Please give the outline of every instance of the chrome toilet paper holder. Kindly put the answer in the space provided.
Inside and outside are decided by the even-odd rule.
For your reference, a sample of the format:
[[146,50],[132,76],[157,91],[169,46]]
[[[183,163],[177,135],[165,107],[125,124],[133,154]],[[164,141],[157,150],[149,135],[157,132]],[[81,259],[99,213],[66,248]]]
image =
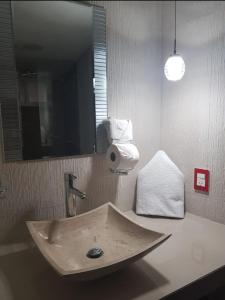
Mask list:
[[110,169],[111,172],[116,175],[128,175],[128,171],[130,170],[116,170]]

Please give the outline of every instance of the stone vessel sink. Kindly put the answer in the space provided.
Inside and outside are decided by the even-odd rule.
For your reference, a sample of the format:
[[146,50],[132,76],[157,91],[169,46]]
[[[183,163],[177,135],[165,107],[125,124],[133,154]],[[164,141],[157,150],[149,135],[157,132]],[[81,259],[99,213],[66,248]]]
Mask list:
[[[68,278],[76,280],[87,280],[94,279],[115,271],[135,261],[148,253],[162,242],[170,236],[168,235],[147,229],[137,224],[131,220],[111,203],[107,203],[86,213],[74,217],[50,221],[28,221],[27,225],[32,237],[42,254],[59,275]],[[95,259],[90,257],[90,253],[94,255]],[[90,250],[94,248],[98,250]]]

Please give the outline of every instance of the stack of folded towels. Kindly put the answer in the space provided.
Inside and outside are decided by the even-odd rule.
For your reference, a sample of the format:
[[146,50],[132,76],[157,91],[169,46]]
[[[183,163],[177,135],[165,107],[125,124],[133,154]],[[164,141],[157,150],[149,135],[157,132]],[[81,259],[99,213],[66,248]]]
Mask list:
[[152,159],[139,173],[137,183],[137,194],[136,213],[142,215],[161,216],[165,217],[184,218],[184,177],[182,173],[178,168],[167,155],[164,151],[158,151]]

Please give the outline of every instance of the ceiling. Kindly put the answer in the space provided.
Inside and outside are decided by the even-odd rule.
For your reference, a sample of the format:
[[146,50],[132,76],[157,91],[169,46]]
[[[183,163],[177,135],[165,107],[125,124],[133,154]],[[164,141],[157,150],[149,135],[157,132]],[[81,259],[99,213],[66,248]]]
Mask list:
[[16,49],[16,55],[23,58],[54,60],[71,60],[75,61],[92,43],[93,7],[70,1],[12,1],[13,21]]

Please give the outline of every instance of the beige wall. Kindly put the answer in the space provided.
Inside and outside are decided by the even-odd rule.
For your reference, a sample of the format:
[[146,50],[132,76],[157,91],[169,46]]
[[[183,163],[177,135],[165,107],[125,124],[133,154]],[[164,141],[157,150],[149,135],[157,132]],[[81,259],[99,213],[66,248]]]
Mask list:
[[79,212],[84,211],[108,201],[114,202],[124,211],[132,208],[134,201],[136,175],[139,168],[145,164],[159,148],[160,140],[160,114],[161,94],[160,90],[161,38],[161,8],[159,2],[137,1],[128,2],[124,1],[99,1],[98,4],[106,6],[107,16],[108,67],[108,90],[109,116],[123,118],[129,118],[133,121],[134,133],[134,140],[140,151],[141,159],[136,169],[129,176],[119,177],[110,174],[105,165],[103,155],[98,155],[69,159],[1,164],[1,172],[2,184],[8,188],[5,198],[0,199],[0,239],[22,238],[24,221],[30,219],[43,219],[64,216],[64,190],[63,173],[69,171],[75,173],[78,177],[77,186],[82,190],[87,192],[87,200],[78,200]]
[[[186,72],[184,78],[179,82],[174,83],[163,80],[163,89],[161,133],[161,148],[165,150],[180,168],[185,176],[185,187],[186,207],[188,211],[220,222],[225,223],[225,111],[225,28],[224,24],[225,10],[225,2],[221,1],[177,1],[177,24],[178,28],[177,37],[178,52],[182,53],[186,63]],[[172,22],[174,1],[163,3],[163,55],[164,61],[172,49],[172,37],[173,29]],[[194,167],[206,168],[210,170],[210,188],[209,195],[193,192],[193,171]]]
[[[186,188],[186,207],[188,211],[225,223],[225,188],[224,159],[225,141],[224,130],[225,126],[224,83],[225,71],[224,62],[225,56],[224,47],[224,16],[225,6],[223,2],[179,1],[177,6],[178,10],[178,48],[185,58],[187,69],[184,79],[176,83],[169,82],[164,79],[161,87],[162,69],[161,50],[162,48],[164,61],[172,48],[172,32],[173,2],[163,2],[163,21],[161,25],[161,2],[145,1],[100,1],[96,3],[106,6],[107,18],[108,65],[108,88],[109,116],[132,119],[134,126],[134,137],[141,154],[141,159],[135,171],[125,177],[117,177],[110,174],[106,168],[103,156],[99,155],[69,159],[5,164],[1,163],[1,177],[3,185],[7,186],[8,190],[5,198],[0,199],[0,240],[22,236],[24,220],[50,218],[64,216],[64,190],[63,173],[69,171],[74,172],[78,177],[77,187],[87,192],[87,200],[78,201],[79,211],[84,211],[108,201],[112,201],[122,209],[127,210],[133,207],[135,195],[135,185],[137,172],[154,154],[160,148],[165,150],[185,174]],[[207,168],[211,171],[210,191],[208,195],[193,192],[193,167]],[[160,117],[161,89],[163,93],[161,112],[161,146],[160,143]],[[161,42],[161,32],[163,32],[163,46]]]

